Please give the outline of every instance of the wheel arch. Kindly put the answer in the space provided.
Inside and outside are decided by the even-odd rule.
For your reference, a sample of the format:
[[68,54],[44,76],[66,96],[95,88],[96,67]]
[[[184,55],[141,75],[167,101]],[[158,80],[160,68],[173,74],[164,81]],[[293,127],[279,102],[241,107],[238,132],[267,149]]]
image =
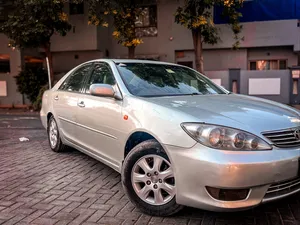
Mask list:
[[134,147],[143,142],[147,140],[151,140],[152,139],[156,141],[160,144],[164,151],[168,156],[169,157],[168,153],[164,147],[161,141],[157,136],[152,133],[148,131],[142,130],[135,130],[130,134],[126,140],[126,142],[124,148],[124,160],[128,154]]
[[47,115],[47,127],[49,122],[49,121],[52,116],[53,116],[52,112],[48,112]]

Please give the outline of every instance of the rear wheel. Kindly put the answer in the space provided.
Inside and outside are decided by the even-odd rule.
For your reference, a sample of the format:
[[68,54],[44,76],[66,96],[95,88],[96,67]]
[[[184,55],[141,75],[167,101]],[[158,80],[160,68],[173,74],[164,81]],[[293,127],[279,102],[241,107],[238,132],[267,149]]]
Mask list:
[[176,192],[174,172],[168,157],[158,142],[154,140],[148,140],[136,146],[127,156],[123,164],[122,177],[122,183],[125,191],[134,205],[135,205],[143,212],[153,216],[168,216],[176,213],[184,207],[177,204],[175,197]]
[[55,152],[61,152],[65,150],[66,149],[66,145],[63,144],[60,137],[59,130],[55,119],[52,115],[48,122],[48,128],[47,128],[49,144],[50,144],[50,148]]

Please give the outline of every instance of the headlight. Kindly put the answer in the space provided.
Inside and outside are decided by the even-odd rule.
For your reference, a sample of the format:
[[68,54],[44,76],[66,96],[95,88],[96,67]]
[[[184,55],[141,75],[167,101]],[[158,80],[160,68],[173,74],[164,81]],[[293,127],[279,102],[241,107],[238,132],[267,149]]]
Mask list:
[[273,148],[263,140],[252,134],[236,129],[214,125],[203,124],[191,123],[183,123],[182,128],[194,139],[204,145],[212,148],[224,150],[233,150],[237,151],[239,150],[243,151],[260,150],[270,150]]

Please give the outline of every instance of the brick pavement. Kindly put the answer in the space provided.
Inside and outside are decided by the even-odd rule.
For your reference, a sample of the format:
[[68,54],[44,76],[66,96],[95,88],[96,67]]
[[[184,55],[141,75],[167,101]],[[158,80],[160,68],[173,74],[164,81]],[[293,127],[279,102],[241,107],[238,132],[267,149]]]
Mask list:
[[[151,217],[143,214],[129,202],[121,187],[119,174],[101,163],[75,150],[60,154],[54,153],[49,149],[45,131],[38,130],[0,129],[0,224],[38,224],[42,225],[53,224],[83,224],[87,225],[100,224],[186,224],[190,225],[203,224],[217,225],[234,224],[254,224],[271,225],[284,224],[288,225],[300,224],[300,194],[280,201],[260,206],[252,210],[235,213],[216,213],[190,208],[186,208],[176,216],[166,218],[158,217]],[[19,142],[18,137],[25,136],[29,138],[30,142]]]

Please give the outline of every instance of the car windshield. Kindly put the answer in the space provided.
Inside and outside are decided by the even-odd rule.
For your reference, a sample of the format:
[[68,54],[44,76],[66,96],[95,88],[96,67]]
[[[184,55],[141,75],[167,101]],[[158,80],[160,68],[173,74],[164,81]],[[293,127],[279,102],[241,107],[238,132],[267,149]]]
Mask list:
[[221,94],[225,94],[225,92],[211,81],[198,73],[188,68],[180,66],[164,64],[146,63],[128,63],[116,63],[122,78],[130,93],[137,96],[144,97],[170,96],[183,95],[198,95]]

